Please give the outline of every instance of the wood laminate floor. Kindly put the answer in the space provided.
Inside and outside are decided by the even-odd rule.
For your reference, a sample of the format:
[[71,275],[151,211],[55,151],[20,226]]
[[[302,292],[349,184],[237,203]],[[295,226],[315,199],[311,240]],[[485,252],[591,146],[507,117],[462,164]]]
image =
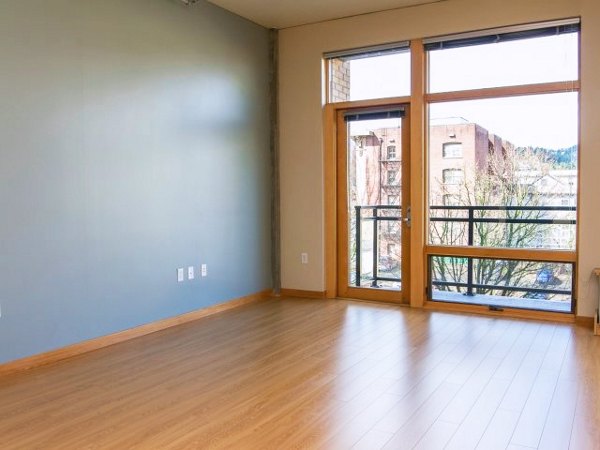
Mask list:
[[600,449],[600,338],[592,336],[589,330],[570,325],[432,312],[362,302],[291,299],[274,299],[237,309],[45,367],[0,378],[0,449],[183,449],[202,448],[261,449],[512,449]]

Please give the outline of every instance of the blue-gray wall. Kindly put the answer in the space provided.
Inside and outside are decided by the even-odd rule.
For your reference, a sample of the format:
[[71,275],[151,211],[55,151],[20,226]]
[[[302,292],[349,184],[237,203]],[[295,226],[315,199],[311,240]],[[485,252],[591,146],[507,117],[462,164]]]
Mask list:
[[[191,311],[270,287],[270,186],[268,92],[268,31],[207,3],[186,7],[176,0],[1,0],[0,5],[0,325],[0,363]],[[180,283],[176,281],[176,268],[208,263],[208,277]]]

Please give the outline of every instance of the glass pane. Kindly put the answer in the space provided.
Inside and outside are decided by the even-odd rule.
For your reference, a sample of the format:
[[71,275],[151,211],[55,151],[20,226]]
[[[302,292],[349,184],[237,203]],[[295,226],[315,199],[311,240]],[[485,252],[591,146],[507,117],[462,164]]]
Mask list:
[[[434,245],[449,245],[518,248],[575,249],[578,162],[578,93],[556,94],[442,103],[430,105],[429,142],[429,193],[430,211],[429,242]],[[451,146],[459,142],[461,147]]]
[[570,313],[572,309],[573,264],[563,263],[453,257],[431,256],[430,261],[431,297],[434,301],[488,305],[500,307],[522,308]]
[[561,81],[575,80],[579,79],[578,69],[579,65],[579,32],[567,34],[491,44],[480,45],[450,49],[429,51],[429,91],[434,93],[483,88]]
[[402,139],[401,118],[348,122],[348,194],[349,284],[353,286],[369,288],[400,289],[401,285],[401,189]]
[[410,95],[410,51],[399,52],[378,56],[361,56],[330,59],[330,102],[336,102],[380,98],[404,96]]

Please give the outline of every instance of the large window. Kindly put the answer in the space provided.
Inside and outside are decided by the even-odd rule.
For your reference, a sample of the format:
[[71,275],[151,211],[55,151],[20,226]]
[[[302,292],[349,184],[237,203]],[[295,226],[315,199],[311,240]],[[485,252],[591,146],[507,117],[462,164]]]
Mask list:
[[[456,115],[470,118],[463,126],[463,139],[470,133],[469,152],[465,152],[462,161],[465,169],[444,168],[447,163],[434,151],[440,144],[432,137],[430,144],[432,162],[429,179],[429,193],[431,209],[430,242],[436,245],[450,245],[516,248],[547,248],[575,250],[576,241],[577,167],[578,113],[578,93],[551,94],[437,103],[431,105],[430,112],[434,125],[430,126],[432,136],[437,135],[435,128],[441,126],[438,118]],[[454,198],[454,208],[440,208],[449,194]],[[559,229],[567,235],[559,239],[555,237]]]
[[[328,136],[340,136],[340,112],[362,110],[383,115],[388,107],[405,106],[410,127],[403,127],[402,135],[381,129],[355,136],[372,148],[372,158],[356,171],[367,183],[380,184],[373,216],[364,216],[365,224],[385,220],[377,208],[397,214],[394,219],[412,233],[396,243],[406,258],[426,256],[427,266],[421,271],[419,266],[413,280],[428,280],[428,300],[573,313],[577,252],[580,71],[580,19],[574,18],[540,23],[509,26],[325,54],[327,81],[326,112],[338,114],[335,130],[328,130]],[[371,254],[374,265],[392,249],[382,244],[385,234],[393,235],[391,223],[374,234],[373,242],[364,243],[382,249]],[[413,304],[421,305],[420,286],[408,286]],[[332,157],[336,155],[336,147],[327,145]]]
[[[432,300],[567,312],[572,312],[573,257],[576,246],[578,155],[578,105],[579,25],[577,21],[562,21],[538,27],[520,27],[447,37],[425,42],[429,64],[429,134],[428,145],[429,249],[430,292]],[[484,247],[489,258],[478,258],[477,247]],[[510,249],[512,261],[501,257],[504,249]]]

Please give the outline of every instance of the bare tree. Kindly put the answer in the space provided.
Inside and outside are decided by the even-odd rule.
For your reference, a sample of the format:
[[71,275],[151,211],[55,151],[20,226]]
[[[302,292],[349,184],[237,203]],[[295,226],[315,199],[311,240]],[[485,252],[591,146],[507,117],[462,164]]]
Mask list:
[[[443,209],[432,209],[432,219],[429,229],[432,244],[461,246],[468,245],[498,248],[524,248],[539,247],[548,233],[548,228],[534,222],[546,218],[547,213],[539,208],[544,198],[535,191],[535,180],[523,174],[544,174],[548,172],[548,168],[539,155],[528,149],[504,149],[490,154],[485,168],[464,167],[465,176],[461,183],[454,185],[447,185],[437,180],[438,189],[432,193],[432,197],[445,203]],[[511,297],[518,293],[500,286],[531,287],[536,283],[536,275],[540,269],[540,263],[529,261],[478,259],[473,266],[473,283],[481,286],[471,291],[475,294],[493,294]],[[467,258],[439,257],[431,261],[434,280],[465,283],[468,275]],[[439,290],[457,290],[452,286],[439,285]],[[466,290],[458,288],[460,293]],[[492,285],[496,287],[481,287]]]

